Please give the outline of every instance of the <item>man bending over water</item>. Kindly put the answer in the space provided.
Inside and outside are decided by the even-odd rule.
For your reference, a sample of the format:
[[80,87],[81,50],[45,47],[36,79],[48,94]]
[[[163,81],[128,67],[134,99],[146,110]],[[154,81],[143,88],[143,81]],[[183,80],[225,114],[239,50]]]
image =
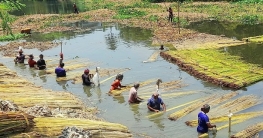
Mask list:
[[132,103],[140,103],[143,99],[139,97],[138,98],[137,91],[140,85],[139,83],[135,83],[133,87],[130,89],[129,96],[129,101],[127,102]]
[[159,95],[156,91],[148,101],[147,106],[150,111],[159,112],[161,109],[160,105],[162,105],[163,112],[164,111],[166,111],[166,106],[163,102],[163,100],[159,97],[158,97]]

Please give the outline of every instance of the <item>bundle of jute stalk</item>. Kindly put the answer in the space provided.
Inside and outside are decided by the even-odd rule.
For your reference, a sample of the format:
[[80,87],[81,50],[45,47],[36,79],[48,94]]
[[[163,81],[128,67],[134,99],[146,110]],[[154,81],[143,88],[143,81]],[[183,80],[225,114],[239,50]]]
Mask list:
[[170,114],[168,118],[171,120],[172,120],[176,121],[177,119],[182,117],[188,114],[197,109],[197,108],[211,100],[215,99],[217,96],[218,95],[213,95],[209,96],[202,101],[197,101],[187,107],[172,114]]
[[[128,85],[130,86],[127,86],[119,90],[114,90],[110,92],[112,93],[109,93],[110,95],[117,96],[126,91],[129,91],[132,86],[133,88],[133,85]],[[140,87],[146,86],[147,85],[155,81],[156,80],[146,80],[148,81],[140,82]]]
[[219,106],[210,111],[210,117],[217,117],[227,115],[229,110],[231,110],[232,113],[234,113],[247,109],[256,105],[260,103],[261,103],[257,96],[253,95],[246,95],[230,101]]
[[33,120],[34,118],[34,117],[24,113],[20,112],[0,112],[0,136],[12,134],[19,132],[23,132],[30,129],[34,124]]
[[[237,133],[236,135],[230,137],[233,138],[251,138],[257,133],[263,130],[263,123],[260,123],[249,127],[246,129],[242,131]],[[236,121],[231,122],[231,125],[233,125],[241,123],[249,119],[254,118],[250,116],[248,116],[244,118],[239,120],[234,120]],[[229,123],[227,123],[224,125],[216,128],[217,132],[218,131],[229,127]],[[209,137],[208,133],[205,133],[201,135],[200,134],[199,138],[207,138]],[[254,137],[257,138],[259,137]]]
[[[81,68],[87,67],[87,64],[83,63],[81,64],[77,64],[69,65],[65,65],[65,67],[64,67],[66,71],[70,71]],[[46,73],[49,74],[55,73],[55,69],[50,69],[46,70]]]
[[206,98],[202,101],[200,101],[196,102],[189,106],[184,109],[181,110],[174,113],[169,116],[169,119],[172,120],[176,120],[176,119],[186,115],[195,110],[199,107],[202,106],[202,105],[207,103],[211,105],[216,105],[221,103],[230,99],[238,94],[237,92],[233,92],[223,95],[213,95]]
[[[119,73],[123,73],[131,69],[129,68],[116,69],[114,68],[102,68],[104,69],[99,69],[99,76],[101,77],[105,77],[109,76],[111,77],[105,79],[108,80],[115,77],[116,76],[111,76],[114,75],[115,75]],[[73,79],[75,83],[79,83],[83,81],[82,80],[81,76],[83,73],[84,72],[80,72],[81,74],[79,75],[75,75],[74,79]],[[93,76],[96,72],[96,70],[94,69],[90,69],[90,74],[93,74]]]
[[102,134],[106,137],[109,137],[113,135],[113,134],[109,132],[119,132],[115,134],[117,138],[118,135],[126,135],[124,136],[130,135],[129,131],[127,127],[120,124],[111,123],[102,121],[97,121],[85,119],[65,118],[53,118],[49,117],[47,118],[36,118],[34,119],[35,123],[33,130],[39,133],[48,137],[57,136],[61,134],[62,130],[66,127],[70,126],[74,126],[78,128],[83,128],[83,130],[88,130],[95,135],[99,135]]
[[189,73],[206,81],[212,82],[212,83],[226,87],[237,88],[237,89],[248,85],[255,82],[259,81],[263,79],[263,68],[257,66],[257,65],[246,63],[240,59],[240,57],[233,56],[226,53],[223,53],[218,50],[214,49],[198,49],[194,50],[181,50],[180,52],[176,51],[169,51],[161,54],[161,56],[170,61],[177,64],[183,68],[181,69],[188,71]]
[[[263,112],[261,111],[257,112],[251,112],[238,114],[234,114],[231,118],[231,120],[235,121],[236,120],[242,120],[244,121],[248,119],[256,117],[261,116],[263,115]],[[229,117],[227,116],[221,116],[219,117],[210,117],[209,119],[211,123],[229,122],[227,121],[229,121]],[[186,122],[185,121],[186,125],[191,126],[193,127],[198,125],[198,120],[191,120],[193,121],[187,121]]]
[[257,134],[259,132],[263,130],[263,122],[259,123],[258,123],[248,127],[244,130],[239,132],[236,134],[230,137],[233,138],[251,138]]

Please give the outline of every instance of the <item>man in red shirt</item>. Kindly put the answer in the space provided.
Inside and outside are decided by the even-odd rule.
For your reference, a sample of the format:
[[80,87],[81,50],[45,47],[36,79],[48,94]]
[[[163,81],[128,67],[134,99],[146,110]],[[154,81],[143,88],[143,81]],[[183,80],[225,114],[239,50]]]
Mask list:
[[134,85],[130,90],[129,95],[129,101],[127,101],[131,104],[132,103],[140,103],[143,99],[139,97],[138,98],[137,91],[140,85],[141,84],[137,83],[135,84]]
[[29,55],[28,64],[30,68],[31,68],[35,67],[36,63],[36,61],[32,59],[35,57],[31,54]]
[[112,90],[121,89],[121,87],[125,87],[127,86],[122,86],[120,82],[121,82],[123,78],[123,74],[118,74],[116,77],[116,78],[112,84],[109,92],[110,94]]

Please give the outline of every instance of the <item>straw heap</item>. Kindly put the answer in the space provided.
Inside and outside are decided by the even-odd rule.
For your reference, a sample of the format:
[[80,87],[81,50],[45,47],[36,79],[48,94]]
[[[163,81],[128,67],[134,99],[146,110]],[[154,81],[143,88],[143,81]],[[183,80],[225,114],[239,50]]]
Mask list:
[[[111,93],[110,94],[114,96],[117,96],[126,91],[129,91],[132,86],[133,88],[133,85],[128,86],[124,87],[119,90],[115,90],[111,91]],[[155,81],[156,80],[146,80],[148,81],[140,82],[140,87],[146,86],[147,85]]]
[[213,99],[218,95],[212,95],[206,98],[202,101],[199,101],[195,102],[189,106],[172,114],[170,114],[168,118],[171,120],[174,120],[175,121],[180,118],[190,113],[195,110],[202,105],[206,103],[212,99]]
[[[244,121],[255,117],[262,116],[263,114],[263,112],[261,111],[259,112],[251,112],[239,114],[234,114],[231,118],[232,121],[240,120]],[[209,118],[210,122],[215,123],[225,122],[229,121],[229,117],[227,116],[221,116],[219,117],[214,117],[210,118],[212,117]],[[190,121],[187,121],[185,122],[187,126],[191,126],[193,127],[198,125],[198,120],[194,120]]]
[[19,132],[23,132],[31,128],[34,124],[33,120],[34,118],[34,117],[24,113],[18,112],[8,112],[6,113],[0,113],[0,136],[11,134]]
[[263,130],[263,122],[259,123],[258,123],[254,125],[250,126],[244,130],[239,132],[236,134],[230,137],[233,138],[251,138],[257,134],[259,132]]
[[110,137],[111,136],[116,137],[123,136],[127,137],[131,137],[131,135],[128,130],[128,128],[124,126],[119,124],[111,123],[100,121],[96,121],[85,119],[62,118],[54,118],[50,117],[48,118],[36,118],[34,119],[35,123],[35,128],[34,126],[33,131],[39,132],[42,135],[44,135],[48,137],[60,135],[62,130],[66,127],[70,126],[74,126],[78,128],[83,128],[83,130],[89,130],[92,134],[93,135],[102,135],[106,137]]

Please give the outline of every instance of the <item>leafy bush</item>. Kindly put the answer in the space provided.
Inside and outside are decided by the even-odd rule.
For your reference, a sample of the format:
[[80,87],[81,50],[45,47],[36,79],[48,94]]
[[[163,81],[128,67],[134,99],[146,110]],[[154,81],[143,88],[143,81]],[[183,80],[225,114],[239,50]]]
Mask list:
[[246,15],[240,18],[243,18],[241,20],[243,24],[248,24],[252,25],[257,23],[259,18],[258,19],[258,15]]

